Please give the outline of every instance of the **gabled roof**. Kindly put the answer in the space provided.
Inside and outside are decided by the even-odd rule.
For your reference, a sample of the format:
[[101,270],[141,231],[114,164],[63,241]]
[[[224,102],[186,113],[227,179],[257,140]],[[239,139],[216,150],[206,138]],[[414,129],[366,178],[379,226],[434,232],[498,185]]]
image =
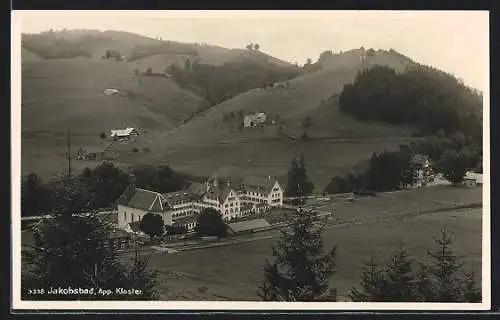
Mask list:
[[118,204],[138,209],[145,211],[154,212],[160,212],[164,211],[162,202],[164,199],[160,193],[135,187],[131,185],[132,186],[127,187],[118,200]]
[[270,177],[266,178],[262,177],[250,176],[245,176],[242,180],[242,187],[246,190],[251,191],[255,190],[256,191],[262,191],[267,194],[270,193],[273,187],[277,181],[276,178]]
[[129,127],[128,127],[125,129],[111,130],[111,136],[129,136],[131,133],[135,131],[135,128]]
[[218,200],[221,204],[224,203],[228,196],[231,191],[234,191],[236,194],[236,190],[234,188],[226,186],[227,185],[223,184],[216,187],[211,186],[211,188],[206,194],[207,197],[215,200],[219,199]]
[[136,222],[131,222],[130,221],[129,226],[132,231],[138,233],[136,232],[141,232],[140,225],[140,221],[134,221]]
[[163,197],[170,207],[174,206],[183,202],[188,202],[193,200],[193,195],[187,190],[181,190],[174,192],[166,193],[162,195]]

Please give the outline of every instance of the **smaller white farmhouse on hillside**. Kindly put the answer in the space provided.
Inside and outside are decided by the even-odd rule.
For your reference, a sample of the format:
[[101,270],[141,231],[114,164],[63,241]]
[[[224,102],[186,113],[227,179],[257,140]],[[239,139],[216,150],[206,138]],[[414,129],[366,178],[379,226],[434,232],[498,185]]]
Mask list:
[[259,112],[261,113],[258,113],[247,115],[244,117],[244,123],[243,123],[245,128],[252,127],[256,127],[257,125],[265,123],[266,119],[267,118],[265,113]]
[[108,96],[115,95],[119,94],[119,90],[117,89],[112,88],[108,88],[104,90],[104,94]]
[[110,137],[114,140],[127,140],[134,136],[139,136],[139,135],[138,131],[134,128],[130,127],[128,127],[125,129],[111,130],[111,132]]

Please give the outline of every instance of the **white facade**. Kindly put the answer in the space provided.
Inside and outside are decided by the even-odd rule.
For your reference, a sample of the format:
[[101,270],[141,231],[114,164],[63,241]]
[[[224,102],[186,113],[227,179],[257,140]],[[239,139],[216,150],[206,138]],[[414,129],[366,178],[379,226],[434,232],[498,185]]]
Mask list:
[[[148,213],[148,211],[123,205],[118,205],[118,228],[126,229],[130,223],[140,221],[144,215]],[[155,214],[161,215],[165,225],[172,225],[173,221],[172,216],[172,212],[168,211],[166,212],[152,212]]]
[[[236,188],[232,188],[228,183],[221,188],[215,181],[212,185],[207,182],[207,188],[205,193],[197,197],[191,193],[183,191],[163,194],[141,189],[136,189],[135,193],[128,199],[118,203],[118,228],[127,229],[130,223],[140,221],[147,212],[161,215],[165,225],[185,225],[190,231],[197,225],[188,217],[194,217],[206,208],[212,208],[219,211],[225,221],[240,217],[251,212],[261,212],[273,207],[279,207],[283,205],[283,190],[277,180],[273,181],[261,178],[259,185],[240,185]],[[141,202],[145,197],[149,197],[146,202]]]

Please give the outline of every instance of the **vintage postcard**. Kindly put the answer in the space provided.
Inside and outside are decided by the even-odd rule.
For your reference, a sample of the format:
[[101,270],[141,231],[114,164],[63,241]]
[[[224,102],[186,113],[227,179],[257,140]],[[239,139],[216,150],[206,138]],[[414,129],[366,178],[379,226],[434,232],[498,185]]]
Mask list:
[[239,310],[490,310],[489,12],[483,11],[14,11],[12,15],[12,309]]

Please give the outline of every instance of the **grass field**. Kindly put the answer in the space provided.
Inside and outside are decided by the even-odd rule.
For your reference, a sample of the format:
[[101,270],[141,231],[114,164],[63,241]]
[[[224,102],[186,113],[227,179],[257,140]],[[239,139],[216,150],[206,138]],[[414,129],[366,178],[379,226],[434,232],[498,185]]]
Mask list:
[[[340,296],[347,295],[351,287],[358,284],[364,261],[374,252],[382,263],[401,245],[407,246],[413,258],[418,259],[424,256],[427,249],[434,249],[432,237],[439,236],[440,227],[445,226],[454,234],[453,249],[468,263],[474,262],[475,270],[481,270],[482,209],[461,209],[463,210],[444,211],[407,219],[402,219],[385,222],[327,229],[324,234],[326,249],[337,244],[337,273],[331,278],[331,284],[337,288]],[[156,255],[152,257],[151,267],[159,271],[159,285],[163,299],[180,300],[258,300],[257,287],[263,276],[263,266],[266,259],[271,257],[271,245],[276,239],[269,239],[215,248],[205,249],[168,255]],[[368,199],[343,206],[337,203],[337,214],[360,217],[404,214],[412,210],[432,207],[436,209],[444,207],[455,201],[466,202],[481,202],[481,188],[461,189],[446,187],[435,187],[410,193],[405,192],[389,194],[383,197]],[[444,202],[436,205],[438,199]]]

